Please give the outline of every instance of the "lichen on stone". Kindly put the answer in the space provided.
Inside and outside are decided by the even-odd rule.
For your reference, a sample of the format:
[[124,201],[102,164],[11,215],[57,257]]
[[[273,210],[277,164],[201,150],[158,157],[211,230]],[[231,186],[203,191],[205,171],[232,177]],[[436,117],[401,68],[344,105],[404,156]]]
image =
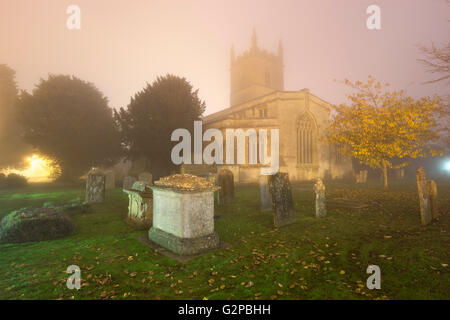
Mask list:
[[87,203],[78,199],[75,199],[61,205],[55,205],[47,202],[42,208],[32,208],[28,207],[13,211],[2,219],[0,223],[0,243],[17,243],[35,241],[51,240],[67,236],[74,233],[76,226],[67,214],[76,212],[85,213],[89,211],[89,207]]
[[159,180],[154,182],[154,185],[158,187],[167,188],[186,191],[213,190],[219,189],[211,182],[204,178],[189,174],[175,174],[170,176],[164,177]]

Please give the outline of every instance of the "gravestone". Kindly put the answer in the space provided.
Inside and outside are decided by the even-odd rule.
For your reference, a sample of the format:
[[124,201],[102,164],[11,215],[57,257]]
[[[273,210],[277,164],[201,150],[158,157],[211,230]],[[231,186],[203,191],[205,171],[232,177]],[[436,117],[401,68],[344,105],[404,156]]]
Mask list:
[[432,219],[436,219],[438,216],[438,199],[437,188],[436,184],[434,180],[429,180],[428,182],[427,180],[428,186],[428,190],[430,198],[431,214]]
[[420,208],[421,221],[423,225],[427,225],[431,221],[432,217],[431,212],[431,205],[429,187],[427,180],[425,171],[423,167],[419,167],[416,172],[417,185],[419,198]]
[[89,203],[100,203],[104,202],[105,198],[105,175],[99,172],[92,172],[88,174],[86,182],[86,201]]
[[153,198],[152,191],[146,187],[149,186],[145,183],[140,181],[136,181],[131,188],[122,190],[127,194],[129,198],[128,213],[126,221],[134,226],[141,228],[147,228],[152,225],[153,217]]
[[[217,174],[209,173],[207,177],[207,180],[215,186],[217,186],[218,180],[218,178]],[[217,189],[215,192],[214,190],[214,198],[219,204],[219,193]],[[216,198],[216,193],[217,195],[217,201]]]
[[234,178],[233,174],[230,170],[226,169],[222,169],[219,173],[218,179],[219,187],[220,185],[219,196],[220,204],[229,204],[233,202],[234,198]]
[[106,190],[115,188],[115,172],[111,170],[104,172],[105,178],[105,188],[108,189]]
[[142,192],[144,192],[145,191],[147,186],[148,186],[148,184],[142,181],[135,181],[137,182],[133,183],[132,190],[136,190]]
[[131,176],[125,176],[123,180],[123,189],[132,189],[133,184],[136,182],[136,178]]
[[143,172],[138,175],[138,180],[144,182],[149,185],[152,185],[152,178],[153,178],[151,173],[149,172]]
[[260,210],[263,211],[269,211],[273,208],[272,207],[270,196],[269,187],[268,182],[269,176],[265,175],[261,175],[259,178],[259,190]]
[[219,245],[219,238],[217,234],[214,230],[214,205],[213,192],[218,188],[211,184],[207,179],[187,174],[177,174],[157,180],[154,185],[150,187],[153,191],[153,224],[148,233],[149,239],[163,247],[179,255],[192,255],[206,251],[215,248]]
[[272,207],[274,212],[274,223],[275,227],[281,227],[290,224],[294,223],[296,219],[295,214],[291,190],[288,173],[283,173],[279,172],[274,175],[270,176],[268,181],[269,189],[271,196]]
[[326,217],[326,208],[325,189],[325,185],[324,185],[322,180],[318,179],[314,186],[314,189],[316,197],[315,201],[316,207],[316,217],[319,218]]

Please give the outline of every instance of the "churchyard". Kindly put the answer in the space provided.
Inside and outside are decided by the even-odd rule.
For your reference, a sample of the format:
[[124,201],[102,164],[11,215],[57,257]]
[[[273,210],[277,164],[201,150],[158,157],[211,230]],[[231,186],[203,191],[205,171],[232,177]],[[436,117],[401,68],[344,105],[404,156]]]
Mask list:
[[[271,189],[270,180],[267,187],[234,185],[234,197],[214,206],[214,229],[221,241],[230,245],[180,262],[156,250],[139,239],[148,237],[148,229],[140,229],[126,222],[129,202],[128,196],[121,188],[105,188],[105,202],[91,204],[87,212],[78,212],[70,215],[77,228],[71,236],[54,240],[13,244],[0,244],[0,299],[450,299],[449,249],[450,239],[449,232],[450,182],[437,179],[439,214],[438,220],[422,226],[416,180],[392,181],[388,191],[384,191],[380,183],[368,182],[364,184],[324,181],[325,193],[321,184],[314,181],[291,185],[293,209],[287,217],[291,223],[278,228],[274,227],[274,212],[260,203],[259,190]],[[86,185],[48,183],[31,185],[21,189],[0,190],[0,219],[14,210],[26,207],[41,208],[45,203],[62,204],[74,199],[85,199]],[[366,286],[367,275],[366,270],[369,265],[378,265],[381,271],[381,289],[369,290]],[[69,275],[65,271],[72,264],[81,268],[81,288],[71,290],[65,285]],[[326,214],[321,206],[316,218],[316,201],[326,196]]]

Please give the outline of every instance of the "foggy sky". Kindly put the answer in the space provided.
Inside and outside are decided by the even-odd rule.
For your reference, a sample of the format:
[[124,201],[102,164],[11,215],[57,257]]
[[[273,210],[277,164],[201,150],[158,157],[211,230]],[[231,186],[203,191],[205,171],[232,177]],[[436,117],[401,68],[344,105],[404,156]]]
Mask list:
[[[434,94],[449,94],[445,83],[431,85],[422,83],[433,78],[417,60],[420,56],[415,44],[442,43],[450,39],[450,5],[444,0],[309,0],[305,1],[231,0],[227,1],[205,0],[69,0],[0,0],[0,64],[4,63],[16,70],[19,88],[31,90],[41,77],[47,78],[48,73],[71,74],[93,83],[109,98],[111,107],[127,106],[132,95],[159,76],[168,73],[186,77],[199,91],[200,96],[207,104],[206,115],[229,106],[229,51],[233,43],[237,55],[249,48],[252,29],[256,29],[260,47],[276,52],[279,38],[284,42],[285,90],[310,89],[312,93],[331,103],[342,103],[349,89],[333,79],[365,80],[369,74],[384,82],[388,82],[396,89],[406,89],[409,94],[415,97]],[[375,3],[381,7],[381,30],[371,31],[366,28],[366,7]],[[71,3],[81,7],[81,30],[68,30],[66,9]]]

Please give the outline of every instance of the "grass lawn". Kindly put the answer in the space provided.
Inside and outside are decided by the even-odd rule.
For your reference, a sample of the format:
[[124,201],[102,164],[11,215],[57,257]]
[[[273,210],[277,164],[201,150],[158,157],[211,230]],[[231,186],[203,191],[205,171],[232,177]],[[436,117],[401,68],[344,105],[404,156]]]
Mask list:
[[[450,182],[437,181],[441,219],[423,228],[420,223],[417,193],[414,181],[400,185],[392,185],[386,194],[380,186],[331,183],[327,185],[327,199],[354,199],[368,206],[361,208],[333,205],[328,208],[328,218],[318,220],[314,216],[314,196],[311,182],[292,186],[298,223],[278,229],[274,229],[272,212],[258,212],[258,187],[237,187],[235,204],[225,207],[216,207],[216,212],[220,214],[215,225],[221,240],[231,244],[230,248],[199,256],[183,264],[158,253],[136,239],[146,231],[137,231],[124,222],[128,204],[127,196],[119,188],[107,191],[107,202],[92,207],[92,213],[73,215],[78,228],[72,237],[44,242],[0,245],[0,299],[277,299],[450,299],[450,233]],[[38,207],[49,201],[60,203],[85,195],[83,185],[31,185],[21,190],[0,190],[0,218],[15,209],[27,206]],[[382,290],[366,289],[366,269],[371,263],[381,267]],[[67,267],[74,264],[81,268],[82,287],[79,291],[66,288]]]

